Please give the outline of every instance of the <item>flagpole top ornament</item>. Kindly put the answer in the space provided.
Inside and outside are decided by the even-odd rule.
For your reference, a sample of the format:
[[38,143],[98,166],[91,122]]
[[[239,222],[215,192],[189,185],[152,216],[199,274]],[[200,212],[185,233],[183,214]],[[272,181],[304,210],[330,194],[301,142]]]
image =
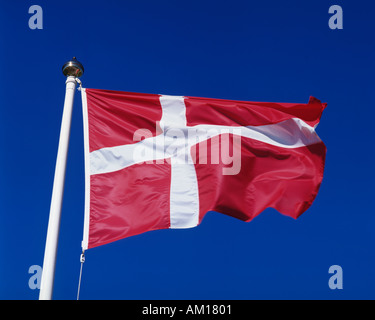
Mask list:
[[63,74],[67,77],[69,76],[73,76],[77,78],[81,77],[83,75],[84,71],[83,65],[75,58],[77,57],[73,57],[73,59],[67,62],[63,65],[62,70]]

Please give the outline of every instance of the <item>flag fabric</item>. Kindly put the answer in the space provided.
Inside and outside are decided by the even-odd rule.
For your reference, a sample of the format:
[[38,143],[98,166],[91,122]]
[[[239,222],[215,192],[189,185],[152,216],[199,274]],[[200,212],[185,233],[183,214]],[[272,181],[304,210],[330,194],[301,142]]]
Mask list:
[[82,89],[85,157],[85,208],[84,231],[82,246],[84,250],[148,231],[171,228],[188,228],[197,226],[208,211],[216,211],[248,222],[270,206],[285,215],[296,218],[309,208],[317,195],[323,176],[326,147],[315,132],[326,104],[312,97],[307,104],[289,103],[252,102],[166,95],[133,93],[93,89]]

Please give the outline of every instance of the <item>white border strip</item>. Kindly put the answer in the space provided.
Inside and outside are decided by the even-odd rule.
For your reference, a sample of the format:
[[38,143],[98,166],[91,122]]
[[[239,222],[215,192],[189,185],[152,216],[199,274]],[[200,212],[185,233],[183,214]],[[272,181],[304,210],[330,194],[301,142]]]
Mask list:
[[82,247],[83,250],[87,250],[88,248],[89,229],[90,215],[90,163],[89,140],[88,117],[86,89],[81,87],[82,106],[83,118],[84,140],[84,154],[85,176],[85,198],[84,221],[84,225]]
[[[168,129],[174,128],[166,123],[174,123],[168,118],[169,116],[163,109],[163,134],[153,137],[145,139],[135,144],[117,146],[99,149],[90,153],[90,174],[92,175],[117,171],[140,162],[152,160],[166,159],[173,156],[167,152],[171,143],[174,147],[185,148],[186,155],[190,154],[189,148],[198,143],[206,140],[222,133],[231,133],[279,147],[292,149],[306,146],[321,142],[313,127],[310,126],[300,119],[296,118],[289,119],[278,123],[269,125],[240,127],[230,126],[200,125],[189,127],[181,127],[177,128],[181,134],[181,139],[173,140],[173,129],[169,134]],[[136,154],[144,154],[143,158],[133,156]],[[179,99],[176,104],[180,104]],[[169,99],[168,104],[172,103]],[[192,132],[191,136],[188,131]],[[156,152],[153,153],[154,148]]]

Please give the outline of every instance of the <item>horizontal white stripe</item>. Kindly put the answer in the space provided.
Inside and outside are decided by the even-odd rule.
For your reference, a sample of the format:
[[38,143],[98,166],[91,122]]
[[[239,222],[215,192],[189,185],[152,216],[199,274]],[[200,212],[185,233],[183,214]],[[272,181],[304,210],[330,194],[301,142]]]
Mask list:
[[170,128],[162,134],[154,137],[148,138],[134,144],[99,149],[90,153],[90,164],[91,174],[98,174],[116,171],[141,162],[146,161],[165,159],[175,156],[178,150],[190,154],[189,149],[193,145],[223,133],[230,133],[263,142],[272,145],[284,148],[296,148],[321,142],[313,127],[309,126],[303,121],[297,118],[293,118],[279,123],[261,126],[236,127],[230,126],[200,125],[190,127],[176,128]]
[[204,132],[213,133],[218,130],[218,134],[226,133],[230,133],[253,139],[259,141],[272,145],[284,148],[296,148],[313,144],[321,141],[313,128],[300,119],[296,118],[292,118],[279,123],[260,126],[251,126],[241,127],[206,125],[199,125],[191,127],[203,132],[203,133],[196,135],[204,139]]

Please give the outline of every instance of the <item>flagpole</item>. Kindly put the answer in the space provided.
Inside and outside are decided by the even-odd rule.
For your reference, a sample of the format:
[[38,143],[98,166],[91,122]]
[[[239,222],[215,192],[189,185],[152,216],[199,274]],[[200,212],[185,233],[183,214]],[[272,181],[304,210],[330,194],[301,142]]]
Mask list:
[[66,89],[63,113],[61,125],[59,143],[55,169],[53,188],[51,201],[49,218],[42,273],[39,300],[51,300],[52,296],[57,250],[60,222],[64,186],[66,166],[69,142],[70,131],[74,96],[77,80],[83,74],[84,70],[83,65],[74,58],[63,65],[62,72],[67,77],[66,84]]

